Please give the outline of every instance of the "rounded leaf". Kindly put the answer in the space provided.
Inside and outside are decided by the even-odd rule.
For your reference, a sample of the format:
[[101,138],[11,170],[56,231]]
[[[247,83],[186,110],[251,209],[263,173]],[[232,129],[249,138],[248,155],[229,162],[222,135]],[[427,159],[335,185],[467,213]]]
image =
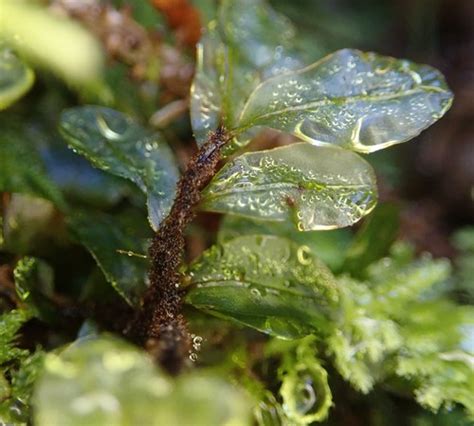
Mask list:
[[89,159],[95,166],[112,174],[131,180],[147,195],[148,210],[150,223],[154,229],[158,229],[159,225],[168,212],[174,199],[179,173],[176,162],[170,149],[165,143],[160,134],[151,133],[127,116],[119,112],[108,108],[95,106],[86,106],[65,110],[61,117],[60,128],[61,132],[73,150]]
[[352,225],[366,215],[375,207],[377,196],[375,177],[372,167],[358,155],[349,151],[332,147],[317,147],[304,143],[299,143],[293,145],[266,151],[247,153],[227,163],[215,177],[203,193],[203,209],[213,211],[238,214],[249,217],[280,221],[293,220],[300,231],[331,229]]
[[338,298],[338,294],[333,276],[329,270],[311,251],[308,246],[295,244],[284,238],[270,236],[252,235],[234,239],[223,244],[214,246],[205,252],[189,269],[189,283],[194,285],[187,295],[187,302],[197,308],[215,315],[256,329],[266,333],[284,338],[297,338],[319,331],[324,333],[331,329],[329,317]]
[[336,145],[364,153],[372,152],[411,139],[438,120],[449,108],[452,102],[452,96],[440,72],[429,66],[356,50],[345,49],[336,52],[303,69],[282,74],[263,82],[251,94],[243,110],[237,127],[240,131],[257,126],[264,126],[291,133],[315,145]]

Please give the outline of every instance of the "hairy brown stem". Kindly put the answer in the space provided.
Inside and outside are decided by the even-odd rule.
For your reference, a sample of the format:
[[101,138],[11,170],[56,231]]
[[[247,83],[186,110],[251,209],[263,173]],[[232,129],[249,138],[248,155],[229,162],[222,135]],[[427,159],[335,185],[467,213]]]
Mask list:
[[189,352],[191,345],[191,339],[182,312],[182,299],[183,293],[180,289],[181,276],[178,270],[181,263],[185,245],[184,233],[187,226],[194,216],[194,208],[200,200],[200,192],[214,175],[221,155],[221,149],[230,138],[224,129],[220,128],[211,134],[208,140],[191,159],[185,172],[178,183],[177,194],[170,212],[156,233],[149,249],[149,256],[151,263],[149,274],[150,285],[145,294],[142,301],[142,307],[134,321],[133,332],[159,363],[171,373],[178,373]]

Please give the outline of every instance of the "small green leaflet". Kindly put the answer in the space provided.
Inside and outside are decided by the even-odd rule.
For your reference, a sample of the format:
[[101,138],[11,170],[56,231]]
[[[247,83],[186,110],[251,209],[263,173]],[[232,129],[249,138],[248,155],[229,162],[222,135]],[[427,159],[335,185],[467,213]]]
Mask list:
[[374,173],[370,165],[358,155],[349,151],[332,147],[317,147],[304,143],[299,143],[271,150],[245,154],[227,163],[213,179],[203,193],[203,209],[213,211],[238,214],[249,217],[280,221],[293,220],[300,231],[331,229],[352,225],[373,209],[378,198]]
[[24,95],[31,87],[34,81],[34,72],[26,65],[8,48],[0,44],[0,110],[7,108],[9,106]]
[[154,230],[158,229],[159,225],[168,212],[174,199],[179,173],[177,165],[170,149],[159,134],[149,132],[124,114],[105,107],[88,106],[68,109],[61,115],[60,130],[72,149],[90,160],[97,167],[110,173],[130,180],[136,184],[147,196],[149,219],[151,225]]
[[328,268],[312,254],[309,248],[304,245],[299,246],[286,239],[272,236],[257,236],[253,235],[237,238],[221,245],[214,245],[189,267],[189,284],[193,285],[186,298],[188,303],[199,309],[212,314],[256,329],[266,333],[284,338],[296,338],[317,332],[328,333],[332,326],[327,314],[335,307],[338,297],[334,279]]

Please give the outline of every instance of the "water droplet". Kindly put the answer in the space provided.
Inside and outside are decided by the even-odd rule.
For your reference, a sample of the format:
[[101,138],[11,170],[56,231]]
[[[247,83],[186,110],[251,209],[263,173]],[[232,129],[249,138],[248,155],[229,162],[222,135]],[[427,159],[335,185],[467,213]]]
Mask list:
[[193,334],[192,343],[193,349],[197,352],[201,350],[201,346],[203,339],[201,336],[194,336]]
[[123,138],[123,134],[117,132],[110,127],[105,118],[103,115],[98,115],[96,119],[97,124],[100,132],[102,133],[105,138],[112,140],[118,140]]
[[308,246],[304,245],[303,245],[298,248],[297,252],[297,256],[298,262],[302,265],[309,265],[312,263],[311,250]]
[[262,295],[259,289],[255,288],[251,288],[250,291],[253,296],[257,298],[260,298]]
[[307,375],[302,380],[296,387],[295,394],[296,408],[299,414],[304,415],[310,412],[315,405],[317,401],[317,397],[313,385],[312,381],[311,376]]

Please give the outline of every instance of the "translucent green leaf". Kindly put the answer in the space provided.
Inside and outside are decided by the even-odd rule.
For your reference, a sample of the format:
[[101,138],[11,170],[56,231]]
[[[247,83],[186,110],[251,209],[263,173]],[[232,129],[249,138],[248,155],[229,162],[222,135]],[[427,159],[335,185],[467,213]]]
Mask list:
[[450,108],[452,96],[441,74],[434,68],[388,57],[347,49],[334,53],[303,69],[279,75],[260,84],[250,96],[243,110],[237,128],[246,129],[256,126],[266,126],[293,134],[315,145],[336,145],[364,153],[371,152],[411,139],[435,122]]
[[[199,146],[206,141],[208,133],[216,129],[219,124],[223,124],[229,129],[235,127],[246,100],[255,87],[263,81],[276,74],[301,67],[302,63],[293,52],[292,40],[295,32],[291,23],[268,6],[267,2],[262,0],[248,0],[238,1],[226,0],[221,3],[217,20],[211,22],[206,32],[197,47],[197,68],[191,92],[191,118],[194,133]],[[241,146],[249,139],[245,135],[241,135],[234,145]],[[233,151],[232,146],[227,152]]]
[[245,154],[227,163],[213,179],[203,193],[203,209],[214,211],[238,214],[249,217],[280,221],[293,220],[300,231],[331,229],[352,225],[373,209],[376,203],[377,193],[374,172],[367,162],[352,152],[332,147],[315,147],[305,143],[300,143],[271,150]]
[[317,259],[306,245],[299,246],[283,238],[268,236],[244,236],[210,248],[196,261],[189,267],[189,283],[193,285],[186,298],[187,302],[199,309],[220,317],[255,328],[263,332],[285,338],[301,337],[317,331],[326,333],[331,327],[328,316],[337,300],[337,292],[332,275],[325,265]]
[[0,45],[0,110],[7,108],[10,105],[25,94],[31,87],[34,81],[34,75],[32,70],[26,65],[9,49]]
[[[287,55],[294,49],[295,28],[288,19],[271,8],[267,1],[261,0],[242,0],[238,2],[230,0],[224,0],[221,4],[219,11],[218,22],[219,28],[225,36],[225,40],[228,45],[238,50],[241,59],[266,76],[274,75],[293,68],[299,64],[298,58]],[[294,51],[292,56],[296,56]]]
[[145,250],[138,237],[136,228],[124,225],[112,215],[85,213],[75,214],[68,218],[68,223],[73,234],[80,243],[84,245],[98,263],[107,280],[124,299],[131,305],[137,304],[146,286],[146,273],[148,266],[147,259],[142,257]]
[[366,153],[411,139],[440,118],[451,105],[452,96],[441,74],[434,68],[388,57],[348,49],[339,51],[305,68],[301,56],[294,48],[294,28],[288,20],[275,12],[263,0],[227,1],[221,3],[217,20],[211,22],[198,47],[197,70],[192,90],[191,115],[193,128],[198,144],[203,144],[209,131],[215,130],[220,123],[235,134],[234,143],[225,149],[227,153],[245,144],[260,125],[295,134],[302,139],[318,145],[337,145]]
[[224,46],[215,28],[211,28],[203,37],[197,47],[196,71],[191,90],[190,110],[191,122],[195,138],[199,146],[202,146],[207,140],[208,133],[217,129],[221,120],[221,110],[223,109],[220,83],[219,78],[223,68],[231,68],[227,66],[228,60]]
[[231,215],[225,215],[222,220],[217,238],[219,243],[224,243],[239,236],[248,235],[272,235],[286,238],[300,245],[307,245],[314,254],[330,267],[331,271],[339,270],[344,260],[342,254],[346,249],[349,244],[351,236],[350,230],[346,228],[328,231],[316,231],[300,232],[294,227],[292,223],[286,221],[280,222],[258,220]]
[[150,224],[156,230],[162,220],[168,212],[174,198],[179,172],[171,151],[159,134],[152,134],[129,118],[121,113],[105,107],[87,106],[66,110],[62,115],[60,125],[61,132],[70,145],[75,151],[89,159],[95,166],[110,173],[133,181],[148,197],[148,208]]
[[39,426],[115,425],[182,425],[209,426],[230,425],[241,426],[250,424],[248,402],[243,395],[227,383],[208,375],[204,376],[196,374],[181,376],[174,381],[158,371],[146,354],[123,342],[115,339],[102,337],[97,339],[85,339],[74,344],[60,354],[49,354],[45,361],[45,371],[36,387],[34,399],[34,409],[35,424]]

